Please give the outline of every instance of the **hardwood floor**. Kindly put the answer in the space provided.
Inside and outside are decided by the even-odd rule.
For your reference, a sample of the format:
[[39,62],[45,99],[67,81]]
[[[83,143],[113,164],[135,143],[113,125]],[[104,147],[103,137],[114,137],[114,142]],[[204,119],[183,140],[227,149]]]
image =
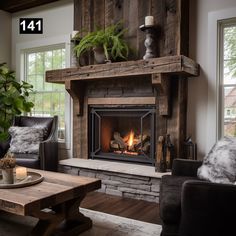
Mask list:
[[90,192],[81,203],[81,207],[110,214],[119,216],[133,219],[156,224],[161,224],[161,221],[159,217],[159,205],[156,203],[148,202],[141,200],[137,200],[128,198],[124,198],[97,192]]

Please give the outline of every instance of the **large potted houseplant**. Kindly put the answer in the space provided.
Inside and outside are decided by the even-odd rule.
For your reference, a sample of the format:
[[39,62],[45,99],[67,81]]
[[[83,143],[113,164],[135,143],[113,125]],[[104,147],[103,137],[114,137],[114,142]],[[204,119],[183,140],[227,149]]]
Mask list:
[[5,63],[1,63],[0,66],[0,141],[4,141],[8,139],[9,135],[8,130],[12,123],[14,116],[19,115],[23,112],[29,112],[34,105],[31,101],[28,101],[29,93],[32,90],[33,86],[26,82],[22,81],[17,81],[14,71],[12,71],[7,67]]
[[108,27],[104,29],[100,29],[89,33],[82,38],[77,34],[74,39],[80,41],[74,48],[75,53],[76,51],[76,56],[79,58],[86,52],[93,50],[96,63],[103,63],[107,61],[114,61],[127,60],[129,53],[129,48],[127,42],[123,38],[126,29],[122,29],[122,23],[117,23]]

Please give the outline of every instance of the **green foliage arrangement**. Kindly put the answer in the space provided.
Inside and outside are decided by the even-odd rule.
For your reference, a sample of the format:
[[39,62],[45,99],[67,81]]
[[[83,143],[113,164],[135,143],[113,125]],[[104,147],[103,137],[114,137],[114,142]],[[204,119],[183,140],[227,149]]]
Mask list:
[[0,169],[5,169],[14,168],[16,165],[16,161],[14,156],[15,155],[9,152],[7,153],[6,153],[4,157],[1,159],[0,160]]
[[79,35],[76,35],[74,39],[79,41],[78,45],[75,46],[74,49],[78,58],[80,58],[82,54],[94,48],[95,47],[102,47],[104,51],[106,60],[118,61],[119,60],[127,60],[129,53],[129,49],[128,45],[124,40],[123,38],[124,34],[127,30],[128,29],[122,29],[122,23],[119,22],[119,23],[112,25],[104,29],[97,30],[93,32],[91,32],[86,35],[81,39],[80,40]]
[[3,141],[9,137],[8,130],[12,123],[13,118],[15,115],[19,115],[23,112],[29,112],[34,105],[33,103],[27,100],[29,95],[29,91],[32,91],[33,86],[26,82],[22,81],[23,82],[18,82],[15,75],[14,71],[9,70],[5,63],[0,64],[0,65],[0,140]]

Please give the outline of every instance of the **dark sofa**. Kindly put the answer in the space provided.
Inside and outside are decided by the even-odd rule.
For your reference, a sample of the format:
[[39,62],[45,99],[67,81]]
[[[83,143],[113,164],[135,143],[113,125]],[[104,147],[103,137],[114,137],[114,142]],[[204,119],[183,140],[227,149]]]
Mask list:
[[173,163],[172,175],[166,175],[162,177],[160,189],[160,216],[162,220],[162,232],[161,236],[235,236],[236,234],[235,220],[236,208],[236,185],[230,184],[219,184],[201,180],[197,178],[197,170],[203,162],[194,160],[175,159]]

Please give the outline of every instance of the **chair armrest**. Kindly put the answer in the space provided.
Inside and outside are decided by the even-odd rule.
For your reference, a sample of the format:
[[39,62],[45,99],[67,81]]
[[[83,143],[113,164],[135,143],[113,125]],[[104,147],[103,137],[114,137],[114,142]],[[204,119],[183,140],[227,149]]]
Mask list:
[[181,176],[188,176],[195,177],[197,176],[197,172],[198,168],[202,165],[202,161],[195,160],[181,159],[175,159],[173,160],[172,175]]
[[9,140],[0,143],[0,158],[2,158],[7,152],[10,147],[10,139],[7,139]]
[[51,171],[57,171],[58,167],[58,142],[56,141],[44,140],[46,141],[41,142],[39,147],[40,159],[40,169]]
[[54,116],[54,118],[52,126],[51,131],[46,141],[50,140],[53,141],[58,141],[58,116]]
[[205,181],[199,181],[189,180],[184,182],[182,189],[181,198],[181,214],[180,235],[182,236],[189,235],[193,236],[222,235],[235,235],[235,219],[236,205],[235,201],[236,197],[236,186],[229,184],[222,184],[212,183]]
[[0,144],[0,157],[1,159],[4,155],[4,152]]

